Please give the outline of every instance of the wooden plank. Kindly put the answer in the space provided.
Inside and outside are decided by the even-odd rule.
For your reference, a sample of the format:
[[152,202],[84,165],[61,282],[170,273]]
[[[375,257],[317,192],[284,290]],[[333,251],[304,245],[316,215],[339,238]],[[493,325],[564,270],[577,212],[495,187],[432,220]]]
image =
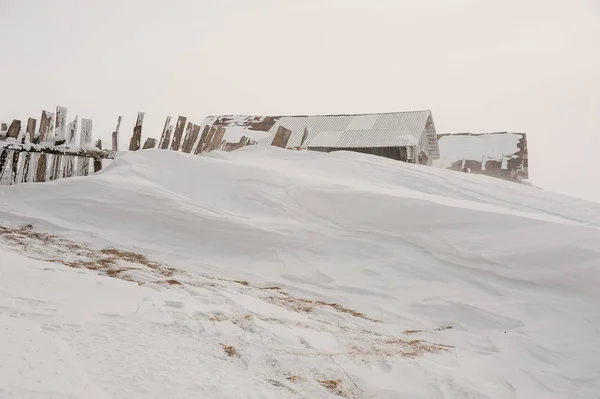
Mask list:
[[[65,143],[68,147],[72,147],[76,146],[77,136],[78,116],[76,116],[75,119],[67,124],[66,133],[66,143]],[[70,155],[65,155],[63,158],[63,166],[62,177],[70,177],[74,176],[75,172],[75,157]]]
[[286,148],[288,142],[291,135],[291,130],[287,129],[282,126],[279,126],[271,145],[282,148]]
[[208,136],[210,130],[210,126],[206,125],[203,130],[202,134],[199,141],[198,142],[195,149],[194,154],[197,155],[201,153],[204,143],[205,143]]
[[194,125],[192,136],[192,139],[190,143],[190,147],[188,153],[191,153],[194,147],[194,145],[198,139],[198,138],[200,131],[200,125]]
[[[49,135],[56,145],[62,145],[66,140],[66,117],[67,109],[64,107],[57,106],[56,110],[56,114],[51,113],[51,120],[55,121],[50,126],[51,132],[54,131],[54,134]],[[55,180],[61,177],[62,165],[63,158],[62,155],[56,154],[51,157],[48,180],[51,181]]]
[[55,113],[50,112],[50,121],[48,135],[48,140],[54,142],[55,136],[54,127]]
[[21,181],[23,183],[27,183],[29,180],[30,166],[32,159],[32,158],[36,156],[35,154],[27,153],[25,153],[23,157],[23,163],[20,182]]
[[[92,137],[92,120],[84,118],[82,118],[81,123],[81,130],[80,147],[83,149],[91,147]],[[79,156],[77,160],[77,176],[87,176],[89,173],[89,168],[90,158],[83,156]]]
[[118,116],[118,120],[117,125],[115,130],[112,134],[112,151],[118,151],[118,139],[120,127],[122,119],[122,116]]
[[166,119],[165,123],[159,143],[159,149],[168,149],[169,147],[171,135],[172,127],[170,124],[171,118],[169,115]]
[[171,144],[171,150],[178,151],[179,151],[181,145],[181,141],[185,125],[186,124],[187,118],[183,116],[179,116],[176,125],[173,137],[173,140]]
[[67,129],[66,144],[69,146],[75,146],[76,144],[77,138],[78,116],[77,117],[76,115],[74,120],[68,124]]
[[4,175],[5,169],[7,165],[7,161],[10,151],[6,149],[2,149],[0,153],[0,184]]
[[20,154],[18,151],[13,151],[12,154],[12,165],[10,177],[10,185],[13,185],[17,183],[18,167],[19,166]]
[[56,109],[55,132],[55,137],[61,139],[66,138],[67,134],[66,128],[67,126],[67,107],[57,106]]
[[194,145],[198,137],[200,127],[190,122],[188,122],[185,139],[183,144],[182,151],[186,153],[191,153]]
[[156,144],[156,139],[152,138],[147,138],[142,149],[151,149],[155,148]]
[[212,126],[207,136],[205,141],[202,146],[201,152],[204,153],[204,152],[208,152],[213,139],[216,133],[217,129],[215,126]]
[[18,139],[21,129],[21,122],[22,121],[14,119],[16,120],[13,120],[7,132],[6,137],[7,139],[10,138]]
[[142,126],[145,113],[143,112],[138,112],[138,116],[133,130],[133,134],[130,142],[129,151],[136,151],[140,149],[141,144]]
[[49,137],[50,128],[51,120],[50,113],[51,112],[43,110],[42,113],[40,120],[40,128],[38,137],[36,141],[33,142],[37,143],[44,143],[48,141]]
[[37,120],[33,118],[28,118],[28,120],[26,132],[27,132],[26,137],[26,142],[29,141],[27,142],[33,143],[35,138],[35,132],[36,128]]
[[210,144],[210,146],[207,151],[213,151],[219,149],[222,143],[226,131],[225,127],[219,126],[216,131]]
[[[102,168],[102,158],[96,157],[98,158],[94,158],[94,171],[95,173],[100,171]],[[95,147],[101,150],[102,148],[102,143],[101,139],[98,139],[96,142]]]
[[41,153],[37,161],[36,166],[34,180],[36,182],[45,182],[46,178],[46,167],[47,169],[46,155],[43,153]]
[[189,142],[191,139],[192,132],[193,128],[193,124],[191,122],[187,122],[187,125],[185,129],[185,134],[182,146],[181,145],[181,150],[182,152],[186,152],[187,147],[189,146]]
[[53,155],[52,156],[49,180],[52,181],[57,179],[61,177],[61,171],[62,167],[63,155],[57,154]]

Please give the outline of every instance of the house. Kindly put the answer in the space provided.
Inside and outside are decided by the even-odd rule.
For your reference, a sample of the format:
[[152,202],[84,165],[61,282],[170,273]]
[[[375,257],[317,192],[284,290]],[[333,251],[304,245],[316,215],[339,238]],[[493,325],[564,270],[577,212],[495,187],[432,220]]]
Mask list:
[[513,181],[523,179],[528,179],[528,155],[526,133],[496,132],[494,133],[473,133],[437,134],[437,140],[441,156],[433,162],[433,166],[454,170],[468,170],[472,173],[483,174]]
[[221,127],[226,129],[226,136],[238,137],[245,136],[256,139],[256,133],[262,133],[262,137],[256,144],[266,146],[275,145],[285,148],[305,148],[309,150],[328,152],[340,150],[352,151],[382,156],[402,161],[425,164],[430,164],[432,160],[438,159],[440,155],[437,143],[437,137],[431,111],[420,111],[368,114],[336,115],[266,116],[213,116],[206,118],[203,124],[216,128]]

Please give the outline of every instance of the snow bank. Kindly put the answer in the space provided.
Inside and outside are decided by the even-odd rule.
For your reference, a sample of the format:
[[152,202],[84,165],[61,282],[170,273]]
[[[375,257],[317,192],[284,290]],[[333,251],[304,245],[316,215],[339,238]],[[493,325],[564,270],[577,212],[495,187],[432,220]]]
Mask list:
[[[95,176],[1,188],[0,215],[4,225],[32,224],[34,228],[94,248],[114,247],[139,253],[178,270],[183,286],[144,285],[98,276],[97,272],[29,259],[50,259],[49,245],[11,245],[5,237],[0,245],[0,314],[3,318],[0,354],[12,361],[0,363],[0,397],[35,397],[35,393],[57,392],[83,398],[124,397],[331,397],[332,392],[355,398],[460,398],[546,398],[593,397],[600,391],[600,313],[598,308],[600,276],[600,205],[480,175],[469,175],[354,153],[321,153],[250,147],[230,153],[214,153],[201,157],[176,152],[152,150],[125,154]],[[67,257],[57,249],[51,256]]]

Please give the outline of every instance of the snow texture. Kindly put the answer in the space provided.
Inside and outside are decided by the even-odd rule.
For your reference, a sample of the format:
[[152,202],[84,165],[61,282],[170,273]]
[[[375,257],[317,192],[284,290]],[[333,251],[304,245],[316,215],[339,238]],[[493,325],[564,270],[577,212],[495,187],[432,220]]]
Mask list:
[[249,147],[231,153],[213,152],[203,157],[171,151],[151,150],[120,154],[109,166],[92,176],[0,188],[0,398],[455,398],[599,398],[600,379],[600,205],[553,194],[493,178],[413,165],[361,154],[288,151],[270,147]]

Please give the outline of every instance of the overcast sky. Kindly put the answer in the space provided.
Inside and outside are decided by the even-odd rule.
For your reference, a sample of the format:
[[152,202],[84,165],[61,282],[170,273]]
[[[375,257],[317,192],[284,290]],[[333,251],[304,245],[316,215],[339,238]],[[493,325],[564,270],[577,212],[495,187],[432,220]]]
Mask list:
[[77,114],[94,119],[94,138],[108,139],[120,114],[124,116],[121,144],[128,142],[137,111],[145,111],[144,136],[159,137],[165,116],[183,114],[196,123],[211,114],[256,114],[363,113],[431,109],[438,133],[509,131],[528,133],[531,181],[547,189],[600,201],[600,163],[598,155],[600,128],[600,0],[130,0],[0,0],[0,120],[39,118],[42,108],[53,110],[57,104],[69,107],[69,120]]

